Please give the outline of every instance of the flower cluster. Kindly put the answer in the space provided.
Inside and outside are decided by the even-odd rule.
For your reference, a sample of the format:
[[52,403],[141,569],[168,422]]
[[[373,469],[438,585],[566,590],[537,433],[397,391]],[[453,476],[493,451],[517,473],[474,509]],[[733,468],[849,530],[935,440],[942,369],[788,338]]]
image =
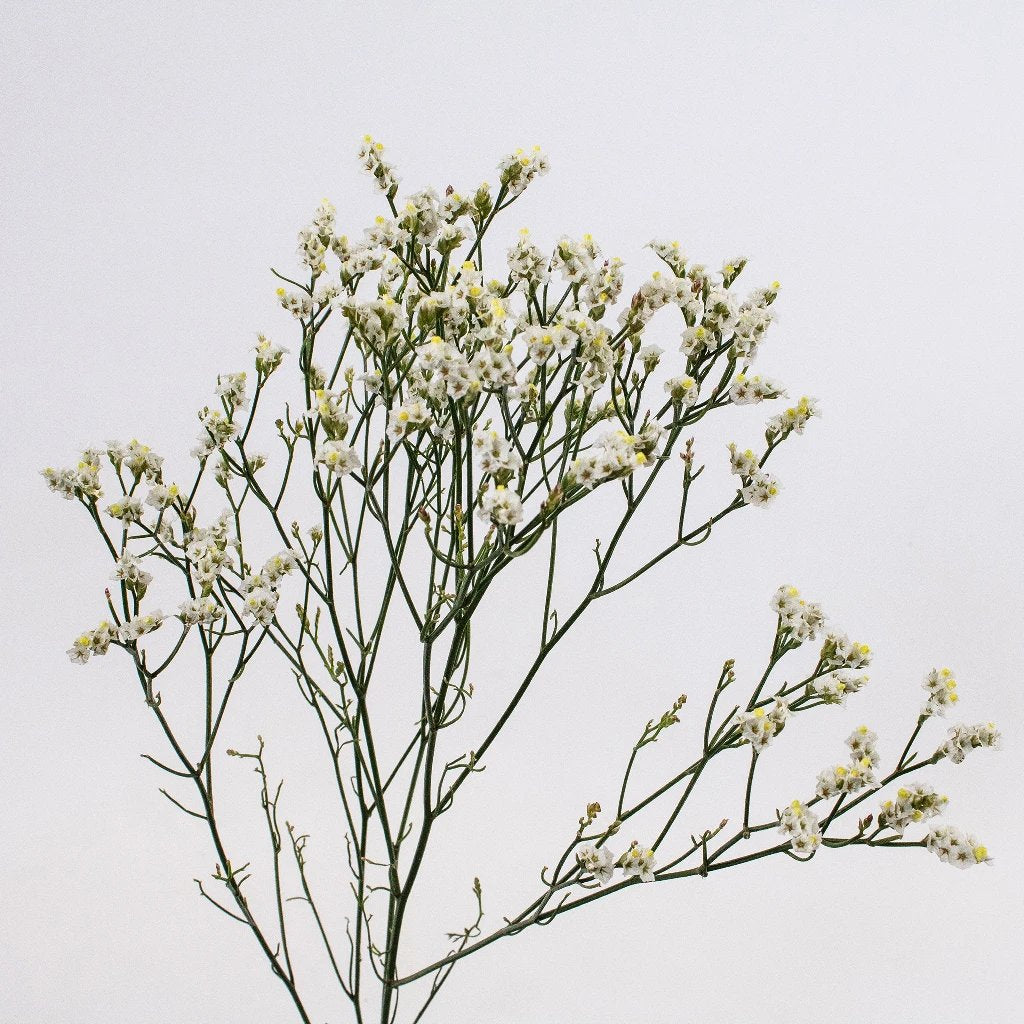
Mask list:
[[338,476],[345,476],[360,469],[362,465],[359,455],[352,447],[339,440],[326,440],[319,445],[314,460],[316,464],[324,466],[329,472]]
[[654,881],[655,855],[653,849],[644,849],[634,840],[630,847],[619,859],[618,863],[627,879],[637,877],[643,882],[649,882]]
[[812,854],[820,845],[822,839],[818,819],[808,807],[799,800],[795,800],[778,814],[779,822],[779,832],[788,837],[792,851],[798,854]]
[[930,831],[925,841],[926,848],[935,853],[941,861],[954,865],[962,869],[972,867],[977,864],[990,864],[994,861],[989,855],[986,847],[971,835],[964,834],[954,826],[939,826]]
[[921,711],[922,717],[930,717],[936,715],[944,715],[947,708],[959,702],[959,696],[956,691],[957,687],[957,682],[952,671],[948,668],[932,669],[927,675],[922,685],[929,695]]
[[802,396],[796,405],[769,419],[767,426],[767,435],[769,440],[778,439],[784,439],[792,433],[802,434],[808,421],[813,417],[821,417],[821,412],[816,399],[806,396]]
[[482,520],[487,521],[499,526],[513,526],[521,522],[523,518],[523,509],[522,502],[518,494],[514,491],[501,484],[495,484],[482,491],[479,500],[478,515]]
[[231,566],[231,549],[233,545],[229,535],[231,519],[230,514],[226,510],[210,527],[195,527],[187,534],[184,550],[192,577],[199,586],[202,596],[209,595],[220,576]]
[[547,159],[539,146],[534,146],[529,152],[519,149],[505,157],[499,164],[499,168],[501,184],[507,187],[509,194],[514,197],[520,195],[535,178],[548,173],[549,167]]
[[188,599],[179,606],[178,616],[185,626],[200,625],[210,625],[222,619],[225,614],[223,606],[211,595],[207,595]]
[[782,731],[790,714],[789,702],[779,697],[775,697],[770,708],[756,707],[749,711],[737,712],[733,723],[738,727],[742,741],[749,742],[755,752],[759,753],[767,747],[775,736]]
[[778,627],[780,634],[785,641],[798,644],[815,639],[825,624],[825,614],[819,604],[805,601],[795,586],[783,585],[777,590],[770,603],[770,607],[779,617]]
[[392,198],[397,191],[399,181],[391,165],[387,163],[383,157],[384,146],[368,134],[363,137],[363,141],[358,153],[358,158],[364,170],[373,176],[380,190]]
[[95,629],[84,632],[77,637],[66,653],[71,661],[78,664],[85,664],[92,655],[103,655],[107,653],[110,644],[118,641],[120,635],[117,627],[108,621],[104,620]]
[[738,405],[756,404],[766,400],[776,399],[785,396],[785,389],[781,383],[771,378],[758,375],[748,375],[741,372],[735,378],[729,390],[729,397],[733,404]]
[[601,885],[607,884],[613,876],[616,860],[614,854],[606,847],[599,847],[589,844],[579,848],[576,854],[577,860],[584,872],[591,875]]
[[285,550],[269,559],[259,573],[247,575],[242,581],[241,590],[244,597],[243,614],[250,616],[260,624],[267,627],[273,622],[279,599],[278,587],[282,579],[296,568],[297,562],[291,551]]
[[962,763],[971,749],[984,748],[998,748],[1001,743],[1001,734],[993,722],[972,725],[960,724],[950,728],[948,737],[936,752],[938,756],[947,757],[955,764]]
[[589,490],[605,480],[628,476],[636,469],[649,465],[661,435],[661,429],[656,423],[648,422],[637,435],[631,435],[622,430],[612,431],[601,436],[592,448],[582,454],[573,462],[569,475],[571,482]]
[[925,821],[942,813],[948,802],[947,796],[937,794],[931,786],[924,783],[917,782],[899,788],[895,800],[885,800],[881,805],[879,816],[879,825],[902,835],[908,826]]
[[817,777],[816,795],[822,798],[828,798],[841,794],[849,794],[857,792],[867,786],[874,785],[877,781],[874,769],[879,764],[879,756],[876,748],[877,734],[862,724],[845,740],[851,751],[849,762],[822,771]]

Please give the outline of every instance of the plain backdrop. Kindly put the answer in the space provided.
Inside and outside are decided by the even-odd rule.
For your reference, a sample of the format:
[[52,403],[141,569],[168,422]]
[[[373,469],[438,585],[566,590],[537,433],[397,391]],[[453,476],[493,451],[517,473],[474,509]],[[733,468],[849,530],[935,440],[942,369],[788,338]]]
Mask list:
[[[894,758],[923,697],[919,680],[932,665],[952,665],[961,680],[963,719],[998,721],[1005,745],[930,775],[950,796],[949,819],[984,838],[996,865],[960,873],[923,851],[845,851],[802,865],[774,858],[700,880],[639,888],[488,949],[456,971],[430,1021],[526,1024],[811,1022],[1009,1020],[1023,999],[1020,795],[1022,694],[1021,409],[1021,9],[1018,3],[262,3],[44,2],[3,4],[1,246],[3,275],[3,649],[0,1021],[4,1024],[235,1024],[292,1020],[290,1004],[249,937],[199,899],[192,879],[214,867],[203,833],[155,792],[164,782],[138,755],[161,746],[122,658],[72,667],[63,651],[100,613],[108,566],[80,510],[47,493],[38,469],[71,461],[83,445],[138,435],[182,467],[217,374],[246,366],[256,330],[294,348],[294,326],[275,304],[269,266],[294,267],[295,234],[323,195],[335,200],[340,224],[357,237],[381,204],[353,157],[365,131],[386,142],[407,189],[495,181],[497,160],[516,146],[543,145],[553,166],[506,219],[546,242],[589,230],[637,283],[655,265],[643,244],[664,235],[710,266],[745,252],[750,285],[782,280],[779,314],[758,367],[821,400],[825,415],[778,460],[785,489],[774,509],[748,513],[598,610],[558,652],[463,801],[445,822],[419,898],[408,967],[427,962],[472,914],[471,877],[481,876],[491,925],[523,905],[589,799],[614,803],[612,783],[641,725],[686,688],[698,712],[723,659],[734,655],[747,683],[771,641],[770,594],[792,581],[877,652],[870,688],[847,708],[809,718],[781,749],[756,794],[761,815],[803,793],[862,719],[880,731],[883,755]],[[262,729],[281,768],[298,712],[295,689],[266,676],[223,740],[249,749]],[[506,627],[526,621],[518,600],[489,609],[491,688],[499,688]],[[691,830],[736,814],[740,759],[720,778]],[[686,718],[654,759],[674,764],[698,728]],[[258,815],[253,780],[229,764],[243,808]],[[345,873],[314,848],[318,881],[343,886]],[[316,1018],[344,1024],[344,1009],[326,1004]],[[302,775],[284,790],[302,815]]]

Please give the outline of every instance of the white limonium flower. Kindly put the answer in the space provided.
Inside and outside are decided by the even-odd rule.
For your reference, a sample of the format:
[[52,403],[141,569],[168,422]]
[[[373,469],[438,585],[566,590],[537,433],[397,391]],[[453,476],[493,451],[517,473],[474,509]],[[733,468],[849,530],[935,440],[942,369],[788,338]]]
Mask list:
[[740,489],[740,493],[745,503],[755,507],[765,507],[773,502],[782,488],[776,477],[757,469],[751,475],[749,481]]
[[728,393],[732,403],[736,405],[746,405],[759,403],[765,400],[770,400],[785,396],[786,392],[782,384],[771,378],[740,373],[734,379]]
[[122,581],[136,592],[137,596],[141,599],[146,589],[152,581],[152,575],[143,569],[139,558],[129,551],[125,551],[114,561],[114,570],[110,578],[116,581]]
[[826,616],[819,604],[804,600],[798,588],[790,585],[779,586],[770,603],[771,609],[778,615],[780,631],[790,640],[800,643],[815,639],[825,624]]
[[187,599],[179,607],[178,617],[186,626],[197,625],[209,625],[223,618],[225,614],[223,606],[211,595]]
[[508,189],[510,196],[519,196],[536,177],[546,174],[549,169],[547,158],[539,146],[534,146],[530,151],[519,149],[506,157],[499,163],[500,181]]
[[656,865],[654,850],[642,847],[634,840],[630,847],[621,857],[619,863],[626,878],[638,877],[642,882],[652,882],[655,878],[654,869]]
[[498,474],[503,472],[510,475],[518,474],[523,468],[522,457],[514,450],[506,439],[494,429],[479,430],[474,434],[473,447],[479,469],[486,474]]
[[223,399],[226,405],[231,409],[247,409],[249,405],[249,400],[246,393],[246,372],[242,372],[219,375],[216,394]]
[[379,189],[384,193],[392,197],[397,193],[399,180],[395,173],[393,167],[383,158],[384,145],[374,139],[371,135],[367,134],[363,138],[358,154],[358,158],[364,170],[373,176]]
[[338,476],[345,476],[362,468],[361,459],[353,447],[337,440],[326,440],[319,445],[314,460],[316,464],[324,466],[329,472]]
[[820,773],[817,780],[816,794],[820,797],[827,798],[840,794],[854,793],[877,782],[874,770],[880,759],[876,748],[877,734],[865,726],[860,726],[845,740],[851,751],[850,762],[845,765],[837,765]]
[[992,864],[994,859],[989,856],[987,848],[974,837],[963,833],[958,828],[951,826],[940,826],[931,829],[925,841],[926,847],[937,855],[941,861],[965,869],[980,864]]
[[802,396],[796,405],[769,419],[766,429],[770,438],[784,439],[792,433],[802,434],[807,424],[811,418],[820,418],[821,414],[817,400],[808,396]]
[[343,439],[347,431],[351,416],[344,407],[345,395],[321,387],[313,392],[313,404],[305,416],[312,422],[319,420],[329,438],[337,440]]
[[843,670],[836,670],[824,676],[819,677],[811,681],[808,685],[809,691],[821,698],[825,704],[845,704],[846,698],[850,695],[857,692],[867,685],[870,678],[866,675],[857,675],[851,672]]
[[513,282],[523,282],[535,289],[545,283],[549,278],[548,260],[537,246],[531,242],[529,229],[522,228],[515,244],[508,250],[507,259],[510,277]]
[[957,691],[957,682],[952,671],[948,668],[941,669],[932,669],[925,678],[922,686],[927,691],[928,697],[920,712],[923,717],[930,717],[934,715],[944,715],[947,708],[956,704],[960,700]]
[[779,813],[779,832],[789,838],[791,848],[794,853],[812,853],[821,845],[821,835],[818,819],[805,804],[795,799],[791,804]]
[[754,751],[759,753],[767,747],[775,736],[782,731],[790,714],[790,706],[784,698],[776,697],[769,708],[756,707],[749,711],[736,712],[734,724],[739,728],[741,739],[750,743]]
[[156,630],[162,625],[165,617],[161,611],[156,610],[138,615],[131,618],[120,627],[119,637],[122,643],[133,643],[143,636]]
[[270,587],[256,586],[246,592],[243,610],[244,615],[253,617],[261,625],[268,626],[273,622],[279,598],[277,592]]
[[613,853],[606,847],[599,847],[589,844],[579,848],[576,854],[577,860],[584,872],[590,874],[601,885],[605,885],[611,880],[616,864],[616,859]]
[[686,271],[687,258],[678,240],[652,240],[648,245],[673,271],[678,276],[682,276]]
[[627,476],[639,468],[652,465],[651,458],[661,437],[662,429],[657,423],[649,422],[635,435],[630,435],[621,429],[604,434],[590,450],[580,455],[573,463],[569,474],[570,482],[589,489],[605,480]]
[[730,453],[730,467],[731,473],[745,479],[752,478],[760,469],[760,459],[752,449],[740,450],[734,442],[728,445]]
[[200,415],[201,429],[197,439],[198,443],[192,450],[193,457],[202,459],[207,457],[215,451],[222,448],[237,435],[238,429],[236,424],[227,418],[221,410],[212,410],[206,409]]
[[391,440],[400,440],[415,429],[426,427],[431,423],[431,414],[425,405],[418,401],[410,401],[391,411],[389,415],[387,432]]
[[119,637],[117,628],[107,620],[103,620],[94,630],[84,632],[76,639],[66,653],[72,662],[78,664],[85,664],[92,655],[101,656],[106,654],[111,643],[116,643]]
[[141,499],[135,496],[127,496],[111,503],[105,510],[108,515],[127,524],[141,522],[143,517],[143,507]]
[[961,764],[972,749],[987,748],[999,748],[1001,744],[1001,734],[992,721],[973,725],[959,724],[949,729],[948,739],[936,751],[939,756],[947,757],[955,764]]
[[478,510],[478,516],[485,521],[489,521],[499,526],[514,526],[523,520],[523,509],[521,501],[517,493],[502,485],[495,485],[483,491],[481,495]]
[[939,815],[943,812],[948,803],[948,796],[940,795],[929,784],[914,782],[898,788],[895,800],[889,799],[882,802],[879,814],[879,825],[902,835],[910,825],[922,822]]
[[256,355],[255,363],[258,373],[266,378],[279,367],[288,350],[274,343],[263,334],[258,334],[255,347]]
[[163,510],[171,506],[180,496],[180,488],[174,483],[168,485],[154,484],[150,489],[145,500],[146,504],[158,510]]
[[692,407],[697,401],[699,394],[699,384],[692,376],[685,375],[671,378],[665,381],[664,388],[674,402],[684,409]]
[[851,641],[845,634],[838,632],[830,632],[827,636],[822,648],[821,657],[823,667],[827,669],[857,669],[868,666],[871,660],[872,651],[869,645]]

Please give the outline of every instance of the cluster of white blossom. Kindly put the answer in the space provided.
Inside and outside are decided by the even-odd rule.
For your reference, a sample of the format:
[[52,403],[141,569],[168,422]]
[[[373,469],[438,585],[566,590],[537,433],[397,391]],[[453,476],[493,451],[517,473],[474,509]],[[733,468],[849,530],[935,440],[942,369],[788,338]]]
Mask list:
[[222,619],[225,614],[223,606],[211,595],[205,595],[185,600],[179,607],[178,616],[185,626],[200,625],[210,625]]
[[734,378],[729,390],[729,397],[733,404],[738,405],[756,404],[768,400],[784,397],[786,393],[782,384],[774,379],[757,375],[750,375],[741,372]]
[[305,417],[313,424],[320,423],[329,439],[340,440],[345,437],[352,416],[345,407],[345,397],[342,393],[318,387],[313,393],[313,403]]
[[936,715],[944,715],[947,708],[957,703],[959,699],[957,692],[957,682],[952,671],[948,668],[932,669],[927,675],[922,685],[928,694],[926,701],[922,708],[921,713],[922,717],[930,717]]
[[262,377],[267,377],[279,367],[288,350],[281,346],[274,343],[263,334],[258,334],[255,348],[256,354],[255,364],[258,372]]
[[849,763],[832,766],[822,771],[817,777],[816,795],[822,798],[828,798],[841,794],[851,794],[878,782],[874,770],[880,761],[876,746],[877,734],[862,724],[845,740],[851,751]]
[[324,440],[318,447],[314,458],[314,462],[325,467],[329,472],[338,476],[344,476],[356,471],[362,467],[361,459],[353,447],[339,440]]
[[139,497],[134,495],[127,495],[108,505],[104,510],[107,515],[127,525],[141,522],[144,514],[143,503]]
[[283,578],[296,568],[297,560],[291,551],[285,550],[267,560],[260,572],[248,575],[243,578],[240,589],[244,597],[243,614],[252,617],[263,626],[269,626],[274,619],[279,599],[278,586]]
[[155,453],[151,448],[133,438],[127,445],[122,445],[115,441],[108,442],[107,453],[112,464],[119,472],[122,467],[130,472],[135,480],[145,479],[150,482],[160,482],[163,462],[163,458]]
[[548,173],[549,167],[547,159],[539,146],[535,146],[528,152],[520,148],[502,160],[499,165],[501,184],[507,187],[509,194],[514,197],[519,196],[535,178]]
[[948,758],[954,763],[958,764],[963,762],[970,750],[981,748],[998,748],[1001,744],[1001,734],[993,722],[972,725],[960,724],[950,728],[948,737],[938,749],[937,754]]
[[820,846],[822,838],[818,820],[812,811],[799,800],[795,800],[779,813],[779,832],[788,837],[792,851],[799,854],[812,853]]
[[521,522],[523,518],[523,508],[521,499],[516,492],[501,484],[496,484],[488,487],[481,492],[477,512],[481,519],[499,526],[513,526]]
[[223,401],[228,410],[247,409],[249,405],[249,400],[246,392],[247,378],[245,371],[231,373],[219,375],[216,393]]
[[764,507],[771,503],[778,494],[781,486],[778,480],[772,475],[762,470],[760,460],[752,449],[740,450],[736,444],[730,444],[730,469],[733,474],[741,478],[740,495],[745,503],[757,507]]
[[779,621],[778,629],[786,641],[801,643],[815,639],[824,625],[826,617],[819,604],[805,601],[795,586],[783,585],[778,588],[770,603],[770,607],[778,615]]
[[866,667],[870,664],[872,653],[869,645],[851,641],[845,634],[837,632],[830,632],[827,636],[822,648],[821,655],[822,665],[825,670],[850,669],[854,670]]
[[237,435],[238,430],[237,426],[222,410],[216,409],[212,410],[207,408],[199,414],[201,429],[197,437],[197,443],[190,452],[195,458],[204,459],[223,447]]
[[651,420],[635,435],[627,434],[623,429],[606,433],[587,451],[581,454],[572,464],[569,474],[570,482],[589,490],[605,480],[627,476],[642,466],[649,466],[656,447],[661,437],[661,426]]
[[472,444],[478,467],[483,473],[497,476],[502,475],[505,480],[522,471],[523,463],[521,456],[503,436],[493,429],[482,429],[475,432]]
[[151,633],[161,626],[165,618],[164,614],[159,609],[135,615],[122,624],[119,630],[119,638],[123,644],[130,644],[138,640],[144,635]]
[[954,826],[939,826],[930,831],[925,841],[926,848],[935,853],[941,861],[951,864],[963,869],[979,864],[992,864],[994,859],[989,856],[987,848],[974,837],[963,833]]
[[95,629],[84,632],[77,637],[66,653],[71,661],[78,664],[85,664],[93,654],[100,656],[106,654],[111,643],[119,641],[119,632],[116,626],[104,619]]
[[891,829],[901,836],[910,825],[925,821],[942,813],[948,803],[948,797],[939,794],[928,784],[916,782],[899,788],[895,800],[888,799],[882,802],[879,815],[879,826]]
[[817,696],[826,704],[840,705],[845,704],[847,696],[857,692],[865,686],[869,680],[868,675],[858,675],[851,672],[839,670],[813,679],[808,683],[808,692]]
[[607,847],[588,844],[580,847],[576,853],[576,859],[585,874],[589,874],[602,886],[612,881],[616,867],[620,868],[625,879],[638,878],[643,882],[654,882],[656,861],[654,850],[642,847],[635,839],[626,851],[618,859]]
[[193,527],[185,538],[184,550],[191,575],[200,588],[202,597],[208,595],[223,572],[232,567],[230,550],[234,545],[229,535],[231,517],[229,511],[224,511],[210,527]]
[[549,278],[549,260],[531,240],[529,230],[524,228],[519,231],[519,238],[507,252],[507,262],[511,281],[515,283],[525,283],[528,287],[535,289],[544,284]]
[[688,375],[668,378],[664,385],[664,389],[670,396],[673,402],[678,403],[680,407],[684,409],[692,407],[696,402],[699,396],[699,383],[692,377]]
[[605,885],[612,879],[616,862],[615,856],[606,846],[598,847],[590,843],[579,848],[576,853],[577,860],[584,872],[591,875],[600,885]]
[[784,439],[792,433],[802,434],[807,423],[812,418],[821,416],[820,408],[816,400],[808,396],[802,396],[796,405],[769,419],[767,426],[767,435],[770,440]]
[[649,882],[654,881],[655,855],[653,850],[643,848],[634,840],[628,850],[619,858],[618,863],[627,879],[637,877],[643,882]]
[[742,741],[749,742],[754,751],[759,753],[767,747],[775,736],[782,731],[790,714],[789,702],[780,697],[775,697],[770,707],[756,707],[749,711],[736,712],[734,723],[739,729]]
[[126,587],[132,591],[138,600],[142,599],[153,578],[152,574],[142,568],[141,560],[130,551],[124,550],[114,563],[114,570],[110,579],[124,583]]
[[79,499],[91,502],[98,500],[102,495],[102,491],[99,473],[101,453],[96,449],[88,449],[83,452],[80,460],[75,468],[56,469],[52,467],[47,467],[41,471],[50,490],[69,500]]
[[397,190],[399,180],[390,164],[386,162],[383,156],[384,148],[383,144],[373,139],[372,135],[366,134],[363,139],[358,156],[364,170],[373,176],[380,190],[389,196],[393,196]]

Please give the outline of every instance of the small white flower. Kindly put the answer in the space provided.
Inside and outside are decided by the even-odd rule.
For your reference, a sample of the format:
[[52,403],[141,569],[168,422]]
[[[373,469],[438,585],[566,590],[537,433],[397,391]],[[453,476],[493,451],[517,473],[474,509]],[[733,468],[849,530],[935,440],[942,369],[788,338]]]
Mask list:
[[597,847],[589,844],[579,848],[576,854],[577,860],[585,872],[590,874],[602,885],[607,884],[612,878],[616,862],[616,858],[607,847]]
[[341,441],[331,440],[325,440],[318,448],[314,460],[316,464],[324,466],[329,472],[339,476],[345,476],[360,469],[362,465],[359,455],[354,448]]
[[620,857],[619,863],[626,878],[638,877],[642,882],[650,882],[655,880],[654,868],[656,863],[654,851],[650,849],[645,849],[641,847],[634,841],[628,850]]

